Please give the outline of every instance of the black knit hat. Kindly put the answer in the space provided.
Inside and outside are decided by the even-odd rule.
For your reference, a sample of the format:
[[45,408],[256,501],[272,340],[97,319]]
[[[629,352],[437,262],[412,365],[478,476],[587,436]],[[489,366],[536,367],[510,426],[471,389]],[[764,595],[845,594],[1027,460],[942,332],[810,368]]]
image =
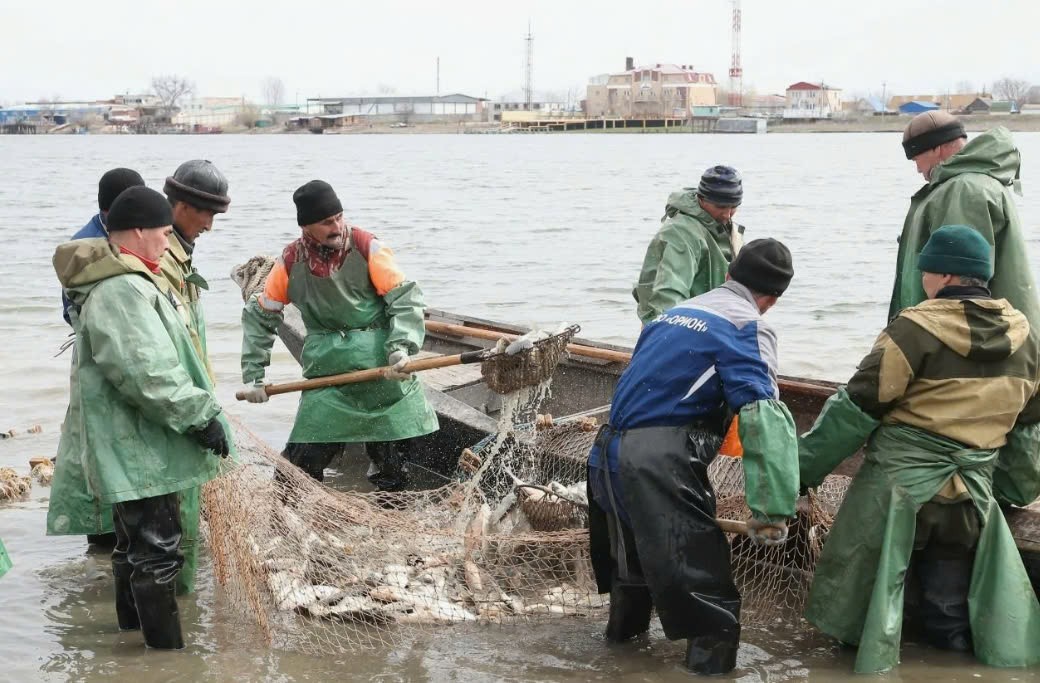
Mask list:
[[908,160],[924,152],[956,139],[968,137],[961,121],[947,112],[941,111],[931,111],[922,113],[914,117],[907,125],[904,131],[902,144]]
[[137,186],[144,186],[145,182],[140,174],[134,170],[120,167],[109,170],[100,178],[98,188],[98,205],[100,211],[108,211],[118,195],[130,187]]
[[198,209],[222,213],[227,212],[230,202],[227,179],[210,160],[195,159],[182,163],[171,176],[166,178],[164,191],[171,202],[181,201]]
[[296,190],[293,195],[293,200],[296,205],[298,225],[303,226],[316,223],[342,212],[343,208],[339,199],[332,187],[327,182],[320,180],[312,180]]
[[737,170],[729,166],[718,165],[706,170],[702,175],[697,191],[699,197],[718,206],[726,207],[739,206],[742,201],[742,178]]
[[793,265],[791,253],[785,245],[771,238],[753,240],[743,246],[729,268],[730,278],[759,294],[779,296],[784,293],[793,277]]
[[110,232],[139,228],[146,229],[166,227],[173,224],[172,208],[167,198],[155,190],[142,186],[134,186],[123,191],[112,204],[107,217],[107,227]]

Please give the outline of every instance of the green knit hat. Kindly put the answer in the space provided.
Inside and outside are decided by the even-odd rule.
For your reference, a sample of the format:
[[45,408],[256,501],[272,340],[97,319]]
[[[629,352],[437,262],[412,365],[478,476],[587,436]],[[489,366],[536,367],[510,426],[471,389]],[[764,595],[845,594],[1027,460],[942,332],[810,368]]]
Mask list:
[[968,225],[947,225],[941,227],[933,233],[918,257],[918,269],[923,272],[973,277],[989,281],[994,272],[992,247],[978,231]]

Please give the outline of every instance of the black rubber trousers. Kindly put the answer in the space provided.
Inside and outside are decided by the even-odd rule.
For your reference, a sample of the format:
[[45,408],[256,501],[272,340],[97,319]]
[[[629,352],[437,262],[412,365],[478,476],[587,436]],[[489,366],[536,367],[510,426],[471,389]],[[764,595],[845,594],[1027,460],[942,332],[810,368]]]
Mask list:
[[[408,486],[408,472],[407,463],[411,456],[412,439],[403,440],[384,442],[369,442],[365,444],[365,451],[371,463],[366,477],[379,491],[400,491]],[[301,468],[317,481],[324,481],[324,472],[336,455],[340,454],[347,443],[297,443],[289,442],[286,446],[282,454],[291,463]]]
[[111,557],[116,586],[116,608],[120,628],[124,630],[142,629],[147,646],[164,649],[179,649],[184,646],[175,594],[175,579],[184,561],[180,551],[181,529],[177,493],[113,504],[116,544]]
[[[608,467],[589,469],[591,553],[599,591],[608,593],[616,576],[645,580],[665,633],[669,639],[705,639],[735,646],[739,638],[740,596],[732,580],[728,539],[715,523],[716,502],[707,471],[721,444],[721,435],[714,430],[668,427],[641,428],[617,432],[606,426],[596,438],[604,452],[616,453],[617,476],[607,478]],[[634,539],[635,557],[625,543]],[[627,513],[628,523],[622,521],[621,508]]]
[[976,548],[980,533],[980,525],[974,504],[971,500],[958,503],[927,502],[918,512],[913,552],[911,556],[907,595],[906,614],[911,630],[917,631],[924,640],[933,646],[944,649],[971,652],[973,648],[968,599]]

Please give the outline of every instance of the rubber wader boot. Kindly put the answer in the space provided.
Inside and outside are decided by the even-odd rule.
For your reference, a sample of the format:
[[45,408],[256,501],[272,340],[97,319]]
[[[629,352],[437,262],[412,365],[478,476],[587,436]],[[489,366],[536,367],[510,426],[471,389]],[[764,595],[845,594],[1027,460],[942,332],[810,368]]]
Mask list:
[[391,492],[397,492],[405,490],[408,485],[408,474],[407,459],[409,452],[409,445],[408,440],[393,442],[368,442],[365,446],[366,453],[370,460],[370,466],[367,472],[367,478],[378,491]]
[[735,629],[723,631],[717,635],[707,636],[700,636],[688,639],[685,666],[694,673],[702,675],[722,675],[735,669],[739,640],[740,629],[738,625]]
[[92,546],[91,550],[100,551],[111,551],[115,546],[117,541],[115,533],[103,533],[101,534],[87,534],[87,540],[88,546]]
[[936,558],[927,556],[922,558],[917,567],[919,574],[923,578],[922,603],[919,609],[924,640],[934,647],[961,652],[973,652],[973,645],[968,600],[972,570],[972,558]]
[[175,582],[157,583],[150,574],[143,577],[136,577],[133,581],[133,590],[145,643],[149,647],[157,649],[184,649],[184,644],[175,593]]
[[112,563],[115,587],[116,610],[119,629],[123,631],[140,630],[140,622],[133,594],[131,580],[132,567],[124,557],[120,559],[113,558]]
[[615,580],[611,585],[609,617],[605,635],[608,641],[618,643],[628,640],[649,630],[653,604],[649,588],[644,584],[626,584]]

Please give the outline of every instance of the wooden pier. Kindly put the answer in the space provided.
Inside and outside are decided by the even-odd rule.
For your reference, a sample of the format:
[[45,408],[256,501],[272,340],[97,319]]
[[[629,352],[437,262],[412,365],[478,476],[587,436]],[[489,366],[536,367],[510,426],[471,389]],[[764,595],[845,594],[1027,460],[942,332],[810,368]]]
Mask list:
[[645,119],[625,118],[603,118],[583,119],[571,118],[549,119],[538,119],[527,121],[509,121],[508,125],[512,127],[512,132],[521,133],[590,131],[612,131],[636,133],[714,133],[718,117],[695,117],[693,118],[649,118]]
[[0,134],[36,134],[39,132],[37,124],[29,122],[16,122],[12,123],[6,123],[0,124]]

